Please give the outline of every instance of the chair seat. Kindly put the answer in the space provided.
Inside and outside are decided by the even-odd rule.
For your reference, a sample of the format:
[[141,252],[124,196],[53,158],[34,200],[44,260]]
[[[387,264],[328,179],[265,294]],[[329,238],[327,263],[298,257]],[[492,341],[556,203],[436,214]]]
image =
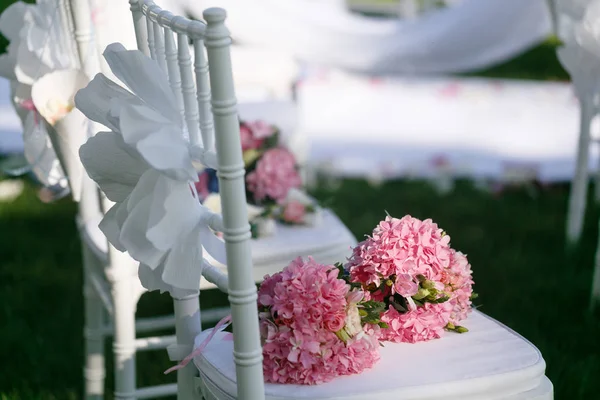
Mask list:
[[[260,282],[265,275],[281,271],[289,262],[298,257],[312,256],[316,261],[326,264],[332,264],[338,262],[344,262],[351,253],[351,247],[356,246],[356,239],[348,229],[332,211],[325,209],[322,216],[322,222],[316,226],[294,226],[279,224],[275,235],[252,240],[252,251],[255,281]],[[200,289],[215,287],[203,278]],[[209,258],[211,264],[226,271],[226,266],[219,263]]]
[[[268,400],[308,399],[349,400],[380,398],[411,400],[455,399],[466,400],[502,399],[519,400],[550,400],[554,397],[552,385],[545,375],[545,362],[537,348],[515,332],[480,312],[474,310],[465,324],[471,330],[466,334],[446,334],[443,339],[416,344],[396,343],[387,343],[381,349],[381,359],[374,368],[359,375],[340,377],[328,383],[314,386],[270,384],[265,385]],[[236,391],[232,341],[223,340],[225,333],[221,332],[214,337],[203,352],[194,361],[200,371],[201,385],[207,399],[235,399]],[[210,331],[206,330],[196,338],[195,345],[199,345]]]
[[[356,240],[349,230],[331,210],[323,210],[323,216],[322,223],[314,227],[278,225],[276,235],[252,240],[252,249],[255,281],[261,281],[265,274],[272,274],[281,270],[293,259],[299,256],[313,256],[318,262],[326,263],[344,262],[351,252],[350,248],[356,244]],[[98,227],[100,218],[89,221],[83,225],[82,238],[99,259],[107,260],[107,240]],[[202,289],[214,288],[215,286],[203,278],[200,287]],[[226,266],[209,260],[213,265],[226,271]]]

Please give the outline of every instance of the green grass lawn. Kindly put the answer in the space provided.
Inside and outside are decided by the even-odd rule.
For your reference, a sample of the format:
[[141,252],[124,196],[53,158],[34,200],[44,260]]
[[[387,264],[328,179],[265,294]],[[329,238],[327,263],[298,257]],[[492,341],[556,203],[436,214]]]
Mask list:
[[[358,238],[366,234],[385,216],[384,210],[395,216],[409,214],[421,218],[431,217],[451,235],[453,246],[467,253],[473,268],[481,310],[517,331],[538,346],[547,361],[547,373],[555,386],[557,399],[591,399],[600,389],[600,341],[600,320],[587,312],[595,242],[597,214],[593,211],[588,217],[582,249],[575,258],[567,259],[563,253],[563,237],[567,190],[566,186],[549,187],[533,196],[525,190],[517,189],[498,196],[479,191],[467,182],[460,182],[452,194],[440,195],[423,182],[390,182],[374,187],[361,180],[343,180],[335,190],[324,187],[315,191],[315,195],[334,209]],[[51,205],[39,204],[33,188],[29,188],[13,203],[0,203],[0,322],[0,358],[2,365],[0,376],[0,399],[77,399],[82,388],[82,282],[80,252],[74,221],[75,207],[67,199]],[[164,383],[165,379],[161,372],[170,364],[162,351],[140,355],[138,375],[141,384]],[[167,314],[171,308],[169,296],[150,294],[143,297],[138,315]],[[213,293],[203,295],[204,300],[223,302],[224,298]]]
[[[555,399],[592,399],[600,390],[600,321],[587,312],[598,216],[593,209],[588,216],[584,242],[576,256],[568,259],[563,254],[564,225],[568,188],[564,186],[551,187],[533,196],[521,188],[498,196],[476,190],[467,182],[460,182],[455,191],[447,195],[436,194],[427,184],[420,182],[390,182],[374,188],[363,180],[344,180],[334,189],[324,186],[314,192],[318,199],[328,202],[358,237],[365,235],[385,216],[384,209],[396,217],[408,214],[421,218],[431,217],[452,236],[453,246],[467,253],[473,266],[481,310],[519,332],[538,346],[547,362],[547,374],[555,384]],[[34,188],[30,186],[14,203],[0,203],[0,400],[79,399],[82,388],[83,339],[82,278],[80,247],[74,223],[75,206],[66,199],[47,206],[36,199]],[[558,63],[554,54],[556,42],[551,40],[509,62],[475,75],[510,78],[566,80],[567,76]],[[175,377],[164,378],[162,371],[171,364],[163,351],[139,355],[138,379],[141,385],[162,383]],[[138,308],[139,316],[166,314],[172,310],[168,296],[149,294],[144,296]],[[214,292],[204,296],[203,305],[213,302],[222,303],[225,299]],[[7,5],[10,1],[0,0],[0,12]],[[112,374],[109,370],[107,384],[112,387]],[[107,357],[111,356],[107,341]]]

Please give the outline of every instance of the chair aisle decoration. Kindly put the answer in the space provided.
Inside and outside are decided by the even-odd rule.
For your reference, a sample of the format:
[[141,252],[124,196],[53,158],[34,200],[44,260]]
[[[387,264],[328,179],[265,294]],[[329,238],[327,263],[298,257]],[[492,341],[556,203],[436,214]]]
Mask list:
[[[205,151],[200,145],[206,142],[212,147],[213,117],[208,118],[206,112],[210,93],[200,87],[198,101],[195,97],[190,56],[186,54],[188,37],[194,38],[194,31],[179,31],[178,42],[187,44],[175,50],[172,31],[165,29],[163,47],[154,47],[154,55],[169,55],[169,64],[133,56],[126,56],[123,48],[113,45],[106,52],[106,59],[114,75],[132,91],[125,89],[99,74],[76,97],[77,108],[93,121],[104,125],[113,135],[101,134],[90,141],[104,148],[97,154],[110,154],[127,143],[136,147],[151,146],[157,136],[148,137],[144,144],[131,142],[140,134],[158,126],[170,132],[180,132],[182,141],[170,140],[168,148],[181,155],[188,153],[190,158],[216,169],[216,159],[211,150]],[[135,304],[146,289],[168,291],[177,296],[192,295],[198,290],[194,286],[195,279],[175,277],[173,266],[180,262],[181,252],[177,250],[162,251],[164,259],[157,260],[158,254],[149,249],[148,243],[139,242],[139,247],[128,249],[130,254],[143,261],[139,268],[139,280],[129,281],[128,274],[131,269],[126,257],[111,254],[107,261],[113,266],[104,272],[92,267],[94,287],[113,314],[114,327],[100,326],[102,330],[115,329],[114,345],[116,368],[116,397],[121,398],[140,396],[146,398],[172,393],[176,388],[172,385],[135,389],[135,356],[136,351],[159,349],[174,343],[177,337],[156,337],[136,339],[136,331],[148,331],[172,326],[174,319],[165,317],[136,321],[134,329]],[[252,249],[255,267],[252,271],[255,280],[260,282],[265,274],[279,271],[287,259],[313,253],[320,262],[330,262],[348,254],[356,239],[330,210],[322,210],[322,219],[329,223],[303,227],[277,226],[277,234],[253,241]],[[88,159],[82,152],[83,160],[91,163],[88,172],[102,186],[132,190],[138,177],[150,164],[142,159],[121,157],[109,165],[99,164],[107,168],[101,175],[94,175],[94,159]],[[117,248],[122,249],[131,244],[121,237],[123,231],[128,232],[132,225],[122,220],[128,208],[121,204],[123,199],[109,189],[106,193],[109,199],[117,203],[106,215],[100,227],[106,233]],[[86,242],[96,243],[94,254],[106,263],[106,246],[102,247],[94,221],[90,220],[83,224],[82,236]],[[227,271],[223,251],[211,251],[219,246],[207,247],[206,257],[223,272]],[[203,52],[197,52],[200,56],[195,62],[198,82],[205,82],[205,69],[201,67],[204,57]],[[225,308],[202,313],[202,320],[211,320],[230,311]],[[219,287],[213,282],[204,278],[200,284],[201,289]],[[122,114],[120,105],[133,102],[137,107]],[[159,169],[162,157],[170,154],[165,151],[153,153]],[[201,234],[211,243],[212,234],[204,230]],[[177,176],[181,179],[192,179],[191,175],[185,175],[180,171]],[[180,235],[176,233],[169,241],[179,243]],[[175,73],[178,69],[178,86],[174,86]],[[121,137],[120,141],[110,141],[106,137]],[[153,35],[149,36],[159,43],[162,37]],[[98,328],[87,327],[88,330],[99,333]],[[90,359],[97,360],[97,354],[89,354]],[[297,196],[300,200],[305,201],[307,196]],[[222,288],[224,278],[218,278]],[[146,287],[137,289],[140,282]],[[153,224],[153,215],[147,214]],[[139,217],[142,209],[136,208]],[[93,375],[98,376],[100,371],[96,370]],[[190,168],[187,173],[196,174]],[[151,25],[158,22],[148,20]],[[190,140],[184,141],[185,134]]]
[[[212,19],[216,26],[212,43],[207,44],[211,73],[212,102],[215,110],[215,138],[218,157],[208,147],[192,146],[185,139],[177,103],[159,64],[147,59],[140,51],[127,51],[119,44],[110,45],[105,52],[105,58],[115,75],[129,87],[131,93],[118,87],[99,75],[77,97],[77,106],[86,109],[86,100],[95,98],[96,105],[107,99],[109,107],[89,110],[89,116],[99,120],[111,128],[111,132],[99,133],[81,148],[81,159],[90,175],[115,204],[103,219],[101,227],[110,242],[121,250],[126,250],[141,263],[140,276],[142,282],[160,283],[147,288],[168,290],[174,299],[178,343],[168,349],[173,360],[178,360],[191,351],[194,336],[200,331],[199,289],[202,272],[222,289],[228,290],[232,305],[239,378],[244,381],[241,399],[261,399],[263,391],[257,309],[255,305],[256,289],[252,272],[250,235],[244,190],[240,140],[228,51],[222,52],[222,14],[214,9]],[[192,183],[197,180],[192,153],[198,156],[197,161],[218,171],[223,202],[223,220],[200,203]],[[195,398],[194,369],[192,365],[178,372],[179,398]],[[227,264],[230,280],[203,261],[203,248],[217,260]],[[185,21],[189,26],[185,33],[194,34],[193,39],[203,39],[204,24]],[[215,231],[222,232],[227,245],[223,246]],[[138,397],[134,392],[124,397]],[[214,63],[222,67],[214,69]],[[205,144],[211,140],[205,136]]]
[[[116,76],[127,84],[132,93],[104,81],[100,75],[77,96],[78,107],[95,94],[99,112],[86,115],[104,121],[112,131],[98,134],[81,147],[80,155],[88,173],[115,203],[100,225],[109,240],[140,262],[140,278],[149,288],[169,291],[175,303],[177,343],[168,349],[178,374],[178,399],[328,399],[362,399],[374,396],[414,399],[552,399],[552,385],[544,375],[545,363],[538,350],[515,332],[477,311],[471,311],[472,283],[470,266],[465,256],[450,247],[450,238],[436,224],[407,216],[401,219],[388,217],[375,228],[371,236],[357,246],[346,266],[300,258],[280,264],[280,271],[266,278],[257,294],[254,279],[240,127],[237,116],[229,50],[231,39],[224,25],[225,13],[222,9],[205,10],[206,25],[176,17],[147,2],[137,11],[150,16],[148,32],[155,33],[163,26],[168,43],[171,29],[190,35],[198,49],[206,45],[215,131],[216,153],[211,150],[207,136],[200,142],[189,132],[191,144],[184,140],[185,129],[176,117],[178,111],[166,80],[160,77],[161,58],[155,63],[138,51],[127,51],[116,43],[104,53]],[[201,274],[229,295],[232,313],[211,330],[200,332],[199,287]],[[223,217],[202,205],[194,186],[198,179],[193,163],[217,170]],[[227,275],[212,266],[208,254],[218,262],[226,257]],[[233,324],[233,335],[221,330],[230,320]],[[156,40],[150,49],[153,53],[163,45]],[[223,232],[224,244],[219,240],[217,232]],[[443,330],[459,332],[444,335]]]

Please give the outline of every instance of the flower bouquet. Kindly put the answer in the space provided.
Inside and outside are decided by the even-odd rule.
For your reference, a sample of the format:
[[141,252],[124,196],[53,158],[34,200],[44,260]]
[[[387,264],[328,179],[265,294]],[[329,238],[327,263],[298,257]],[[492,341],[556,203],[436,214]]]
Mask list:
[[284,270],[271,276],[266,276],[258,291],[258,301],[261,336],[263,344],[263,362],[265,381],[273,383],[302,384],[312,385],[327,382],[339,376],[357,374],[373,366],[379,359],[379,336],[380,326],[387,327],[379,320],[384,307],[383,303],[367,299],[363,290],[348,284],[343,269],[335,266],[318,264],[311,257],[306,260],[299,258],[290,263]]
[[444,330],[462,333],[468,330],[458,323],[465,319],[471,310],[471,300],[476,296],[472,290],[473,281],[471,268],[466,256],[450,247],[450,237],[429,219],[422,221],[408,215],[400,219],[389,216],[374,229],[372,235],[356,246],[345,268],[351,282],[358,284],[365,290],[367,299],[384,302],[386,307],[380,319],[388,325],[381,332],[381,339],[386,341],[415,343],[441,337]]
[[[275,221],[292,225],[314,225],[320,222],[320,209],[315,201],[301,190],[302,183],[297,163],[293,154],[280,143],[280,133],[277,128],[262,121],[240,122],[240,133],[244,161],[247,174],[246,179],[247,197],[249,205],[249,216],[254,238],[275,234]],[[220,207],[218,180],[215,171],[211,169],[206,169],[200,174],[196,187],[200,200],[211,209]]]

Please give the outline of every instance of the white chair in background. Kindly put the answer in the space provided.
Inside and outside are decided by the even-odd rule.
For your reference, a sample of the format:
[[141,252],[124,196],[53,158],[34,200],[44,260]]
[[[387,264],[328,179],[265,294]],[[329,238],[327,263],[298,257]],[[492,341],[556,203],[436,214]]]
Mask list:
[[[580,242],[583,231],[587,206],[588,189],[590,181],[590,155],[591,145],[600,143],[597,137],[594,141],[591,133],[594,120],[598,118],[600,111],[600,43],[595,28],[600,20],[600,0],[549,0],[554,14],[556,33],[564,43],[557,51],[558,58],[570,76],[578,98],[580,107],[580,128],[574,177],[571,182],[566,222],[566,245],[573,251]],[[591,286],[590,309],[595,310],[600,302],[600,235],[598,235],[594,272]],[[596,205],[600,204],[600,166],[595,169],[594,197]]]
[[[563,20],[567,20],[563,34],[566,44],[559,52],[559,59],[563,51],[562,61],[570,75],[579,95],[581,110],[581,128],[578,146],[577,168],[570,195],[568,222],[568,237],[571,245],[579,242],[583,227],[586,210],[587,190],[589,183],[589,155],[591,144],[598,144],[598,138],[594,141],[591,137],[591,127],[593,120],[598,118],[600,111],[600,40],[595,29],[600,19],[600,0],[578,0],[574,2],[559,1],[557,5],[557,11],[561,11]],[[600,235],[599,233],[595,261],[595,265],[591,288],[590,305],[591,310],[595,310],[600,302]],[[595,199],[596,205],[600,204],[600,168],[595,169]],[[570,17],[571,23],[567,23]]]
[[589,156],[591,140],[590,133],[591,121],[597,112],[594,105],[594,97],[597,91],[594,84],[594,69],[600,68],[600,59],[582,47],[578,42],[576,36],[576,28],[583,18],[587,6],[591,0],[579,0],[575,1],[563,0],[551,0],[556,33],[565,44],[557,50],[558,59],[571,76],[580,107],[580,128],[574,176],[572,180],[566,220],[566,236],[567,246],[572,248],[579,243],[583,228],[586,208],[589,180]]
[[[249,227],[246,208],[243,164],[229,49],[231,41],[224,23],[226,13],[219,8],[204,11],[206,24],[175,16],[146,0],[133,10],[140,48],[146,33],[150,39],[149,52],[167,74],[174,89],[180,81],[184,89],[179,101],[187,117],[192,157],[209,167],[216,167],[222,184],[223,217],[208,211],[195,201],[185,178],[164,190],[156,190],[137,179],[133,192],[119,202],[117,212],[124,212],[124,222],[110,236],[127,250],[135,250],[141,263],[148,255],[138,252],[140,244],[150,241],[150,229],[143,218],[134,223],[133,210],[139,204],[130,199],[144,200],[164,205],[163,200],[181,189],[186,201],[177,202],[181,207],[161,207],[161,227],[180,226],[182,212],[194,215],[201,210],[204,216],[195,222],[199,228],[209,228],[224,232],[227,274],[209,264],[202,254],[202,248],[208,245],[204,238],[186,236],[166,247],[156,242],[165,251],[181,250],[181,254],[195,253],[178,264],[168,283],[163,270],[158,267],[160,274],[148,289],[167,288],[174,300],[177,342],[168,348],[171,361],[179,361],[210,334],[210,329],[201,333],[199,301],[195,283],[181,278],[201,275],[228,294],[232,306],[233,342],[227,342],[219,332],[195,361],[199,373],[191,363],[178,371],[178,399],[241,399],[245,400],[276,399],[365,399],[374,395],[410,399],[527,399],[552,400],[552,385],[544,375],[545,363],[538,350],[512,330],[476,311],[469,318],[470,333],[413,345],[388,343],[382,350],[382,360],[375,368],[360,375],[339,378],[329,383],[315,386],[295,386],[264,384],[263,377]],[[209,74],[199,77],[196,92],[202,94],[206,78],[210,77],[212,112],[215,128],[216,152],[211,150],[212,137],[204,130],[200,141],[197,120],[187,110],[194,100],[190,64],[186,55],[188,46],[179,46],[179,61],[174,54],[174,32],[180,44],[186,44],[190,38],[195,46],[198,71]],[[165,159],[165,165],[191,166],[189,155]],[[98,151],[101,147],[89,144],[82,157]],[[148,83],[164,88],[167,84],[161,79]],[[402,359],[411,359],[410,368],[402,369]],[[104,165],[111,165],[111,154],[107,151]],[[124,232],[130,220],[135,232]],[[146,281],[148,269],[141,269],[142,281]],[[203,62],[204,46],[207,52],[208,63]],[[88,172],[96,167],[87,160]],[[135,74],[139,69],[132,68],[128,74]],[[433,358],[439,368],[431,368]]]

